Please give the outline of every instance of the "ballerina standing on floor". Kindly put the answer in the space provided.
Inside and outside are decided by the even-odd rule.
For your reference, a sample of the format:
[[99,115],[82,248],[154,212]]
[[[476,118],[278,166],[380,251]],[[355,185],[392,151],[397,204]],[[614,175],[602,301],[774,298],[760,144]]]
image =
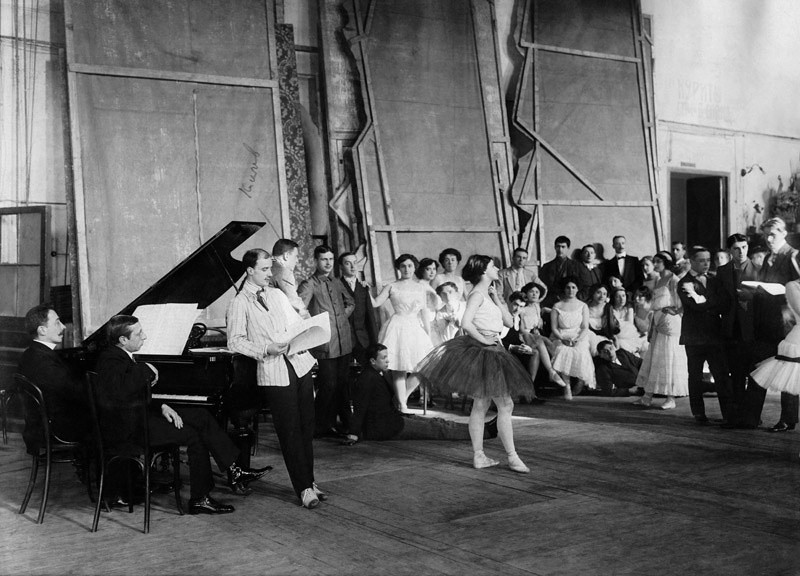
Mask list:
[[400,411],[407,412],[407,398],[419,384],[419,380],[414,372],[416,364],[434,347],[430,337],[430,320],[426,312],[427,303],[431,295],[436,296],[428,283],[416,281],[415,272],[418,264],[416,258],[409,254],[403,254],[395,260],[395,267],[401,278],[386,285],[373,301],[376,309],[390,299],[394,312],[379,332],[378,341],[389,349],[393,381]]
[[661,251],[653,257],[654,266],[660,277],[653,290],[651,307],[652,319],[649,335],[649,345],[645,354],[635,385],[645,390],[645,395],[633,403],[637,405],[650,406],[654,394],[664,394],[668,398],[660,407],[665,410],[676,408],[675,397],[688,395],[688,364],[684,346],[680,345],[681,323],[681,302],[677,293],[677,277],[670,271],[674,264],[672,256],[669,252]]
[[499,335],[504,325],[512,328],[513,319],[491,284],[498,279],[498,269],[490,256],[471,255],[462,271],[464,280],[473,284],[462,320],[462,328],[465,334],[439,345],[419,363],[416,369],[420,375],[441,389],[471,396],[474,400],[469,419],[469,429],[473,451],[473,467],[486,468],[500,463],[485,455],[483,445],[485,417],[492,400],[497,408],[497,427],[499,436],[507,454],[509,469],[525,474],[530,471],[515,451],[511,418],[514,396],[533,397],[533,381],[520,362],[504,349]]

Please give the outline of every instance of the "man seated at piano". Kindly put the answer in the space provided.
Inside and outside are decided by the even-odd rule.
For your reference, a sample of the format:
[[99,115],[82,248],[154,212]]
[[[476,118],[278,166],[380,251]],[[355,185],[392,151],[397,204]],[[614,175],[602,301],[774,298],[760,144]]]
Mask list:
[[[209,455],[213,456],[221,471],[227,474],[228,485],[235,494],[249,494],[248,484],[264,475],[271,467],[256,470],[241,468],[235,464],[239,451],[207,410],[200,408],[181,407],[173,408],[159,400],[149,400],[147,422],[151,445],[174,443],[187,446],[190,474],[190,496],[188,513],[219,514],[233,512],[235,507],[217,501],[209,495],[214,485]],[[147,337],[138,319],[128,315],[118,315],[111,318],[107,326],[108,347],[101,354],[97,363],[97,385],[96,389],[102,434],[105,443],[114,451],[137,445],[141,402],[145,394],[150,398],[150,387],[157,381],[158,373],[154,367],[146,363],[136,361],[133,354],[140,350]]]
[[[91,428],[88,408],[81,378],[70,369],[54,349],[62,342],[65,329],[56,311],[48,304],[40,304],[28,311],[25,318],[26,329],[33,338],[33,342],[22,354],[17,371],[34,383],[42,392],[51,426],[51,432],[61,439],[67,441],[80,441],[88,438]],[[42,423],[33,418],[26,418],[23,436],[28,452],[32,454],[38,453],[43,436]]]
[[317,507],[328,496],[316,486],[314,474],[313,439],[315,418],[313,384],[310,372],[316,361],[308,351],[288,355],[288,345],[280,340],[289,325],[301,321],[301,317],[282,290],[269,286],[273,275],[272,256],[264,249],[250,249],[243,255],[242,262],[246,269],[246,277],[238,293],[229,304],[227,317],[228,349],[257,361],[257,385],[270,407],[274,426],[292,485],[303,506],[310,509]]

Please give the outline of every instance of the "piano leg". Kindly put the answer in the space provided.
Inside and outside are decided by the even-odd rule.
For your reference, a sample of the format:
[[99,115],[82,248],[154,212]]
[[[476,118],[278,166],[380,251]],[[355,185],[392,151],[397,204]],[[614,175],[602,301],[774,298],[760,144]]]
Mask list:
[[231,412],[230,417],[233,427],[229,434],[232,440],[239,450],[239,455],[236,462],[237,465],[243,468],[249,468],[251,463],[251,451],[255,434],[251,426],[252,418],[258,414],[256,409],[243,410]]

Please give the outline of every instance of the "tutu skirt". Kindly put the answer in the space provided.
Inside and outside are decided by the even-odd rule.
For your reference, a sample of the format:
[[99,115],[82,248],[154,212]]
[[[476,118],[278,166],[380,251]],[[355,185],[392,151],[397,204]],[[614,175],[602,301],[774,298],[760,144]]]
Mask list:
[[524,396],[529,398],[533,396],[533,381],[523,365],[500,344],[484,345],[468,335],[462,335],[439,345],[420,361],[415,370],[436,389],[446,393],[456,392],[460,394],[480,398],[511,396]]
[[[773,357],[761,362],[751,374],[751,379],[765,389],[789,393],[796,395],[800,394],[800,361],[783,360]],[[778,347],[778,356],[793,359],[800,360],[800,345],[783,340]]]

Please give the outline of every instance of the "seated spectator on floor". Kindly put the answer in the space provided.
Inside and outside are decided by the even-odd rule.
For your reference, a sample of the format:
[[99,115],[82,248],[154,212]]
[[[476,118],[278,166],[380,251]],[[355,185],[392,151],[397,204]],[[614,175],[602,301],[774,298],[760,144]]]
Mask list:
[[456,285],[452,282],[447,281],[437,286],[435,290],[442,303],[441,307],[436,312],[431,327],[431,338],[434,345],[440,344],[453,338],[459,333],[461,326],[461,319],[464,313],[466,305],[460,294]]
[[611,341],[607,340],[598,343],[598,353],[595,359],[595,370],[598,394],[605,396],[628,396],[636,388],[635,383],[642,363],[642,359],[623,349],[617,349]]
[[[402,414],[394,404],[394,386],[388,378],[389,364],[389,356],[386,346],[376,343],[368,348],[369,365],[363,371],[355,383],[353,399],[353,413],[346,438],[345,444],[353,444],[361,440],[379,441],[393,439],[469,440],[468,424],[431,417],[425,417],[412,414]],[[486,424],[485,437],[491,438],[496,436],[496,418]]]

